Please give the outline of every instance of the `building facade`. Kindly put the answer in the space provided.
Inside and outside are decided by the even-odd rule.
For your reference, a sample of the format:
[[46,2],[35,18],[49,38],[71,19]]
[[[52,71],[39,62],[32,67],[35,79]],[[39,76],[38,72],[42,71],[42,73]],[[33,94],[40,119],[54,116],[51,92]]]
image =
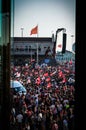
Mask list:
[[13,44],[11,46],[11,55],[17,55],[15,56],[20,55],[21,57],[22,53],[24,55],[32,55],[30,54],[35,55],[33,54],[37,52],[37,48],[38,50],[38,54],[40,55],[44,55],[47,49],[49,48],[51,53],[52,53],[53,46],[52,42],[52,38],[46,38],[38,37],[40,38],[32,37],[28,37],[30,38],[25,37],[21,38],[22,37],[14,37]]
[[57,52],[56,57],[55,57],[57,62],[66,62],[71,61],[71,60],[75,62],[75,54],[73,52],[66,50],[64,54],[60,53],[62,52]]
[[[38,60],[40,60],[40,58],[46,58],[46,52],[48,55],[48,57],[52,57],[53,56],[53,52],[54,42],[53,43],[52,38],[48,37],[49,38],[41,37],[14,37],[13,39],[12,37],[11,48],[11,56],[14,58],[11,58],[11,62],[13,59],[14,63],[15,61],[17,65],[19,63],[17,62],[22,62],[22,59],[24,62],[24,59],[26,63],[27,63],[29,59],[33,59],[37,60],[37,52],[38,54]],[[64,62],[71,61],[69,60],[75,61],[75,54],[73,52],[66,50],[65,53],[62,54],[62,52],[57,52],[55,58],[57,62]]]
[[48,56],[52,56],[53,52],[53,45],[52,38],[48,37],[49,38],[37,37],[39,38],[33,37],[28,37],[30,38],[26,37],[21,38],[23,37],[14,37],[13,39],[12,37],[11,50],[11,56],[14,57],[10,59],[12,60],[13,58],[13,61],[20,60],[20,62],[23,58],[25,59],[29,58],[27,59],[36,59],[37,61],[37,56],[38,54],[38,59],[40,59],[40,57],[45,57],[46,53]]

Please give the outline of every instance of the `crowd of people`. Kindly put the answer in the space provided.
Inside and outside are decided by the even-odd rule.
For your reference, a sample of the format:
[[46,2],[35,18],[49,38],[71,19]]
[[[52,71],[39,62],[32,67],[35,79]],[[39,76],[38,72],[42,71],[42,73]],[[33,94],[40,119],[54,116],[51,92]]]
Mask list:
[[16,94],[15,96],[11,91],[11,108],[10,123],[11,125],[16,127],[16,130],[74,130],[74,116],[75,96],[74,98],[75,90],[75,73],[74,71],[72,62],[68,62],[61,64],[58,63],[57,66],[51,66],[44,63],[40,64],[42,65],[37,65],[33,59],[30,63],[29,61],[28,64],[15,66],[13,64],[11,67],[11,80],[16,80],[23,84],[27,91],[26,95],[25,96],[22,92],[22,95]]

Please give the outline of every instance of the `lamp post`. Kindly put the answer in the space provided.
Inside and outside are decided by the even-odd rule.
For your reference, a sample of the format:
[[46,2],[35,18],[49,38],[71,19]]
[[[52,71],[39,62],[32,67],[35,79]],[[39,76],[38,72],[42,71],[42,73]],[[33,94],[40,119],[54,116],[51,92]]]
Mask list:
[[73,43],[73,39],[74,35],[71,35],[71,45],[72,57],[71,59],[73,60],[73,56],[75,56],[72,49]]
[[32,59],[32,46],[31,48],[31,61]]
[[71,47],[73,44],[73,39],[74,35],[71,35]]
[[23,32],[24,28],[21,28],[21,37],[23,37]]

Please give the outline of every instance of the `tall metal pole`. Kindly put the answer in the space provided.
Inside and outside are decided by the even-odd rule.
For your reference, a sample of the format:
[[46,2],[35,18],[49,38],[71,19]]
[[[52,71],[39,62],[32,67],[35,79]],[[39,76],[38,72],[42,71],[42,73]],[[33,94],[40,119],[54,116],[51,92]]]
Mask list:
[[[39,57],[38,57],[38,42],[37,42],[37,66],[39,61]],[[37,27],[37,38],[38,38],[38,27]],[[38,26],[38,25],[37,25]]]
[[38,63],[38,41],[37,43],[37,65]]
[[71,35],[72,40],[71,43],[71,48],[72,54],[72,58],[73,60],[73,56],[74,54],[72,48],[73,43],[73,39],[74,35]]
[[71,35],[71,41],[72,39],[71,44],[71,48],[72,50],[73,40],[74,35]]
[[32,59],[32,46],[31,48],[31,61]]
[[21,36],[23,39],[23,32],[24,28],[21,28]]

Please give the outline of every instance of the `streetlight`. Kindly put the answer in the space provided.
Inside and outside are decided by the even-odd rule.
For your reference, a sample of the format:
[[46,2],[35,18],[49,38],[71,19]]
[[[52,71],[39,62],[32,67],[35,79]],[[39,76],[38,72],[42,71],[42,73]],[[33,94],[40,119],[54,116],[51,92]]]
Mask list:
[[74,35],[71,35],[72,43],[70,44],[73,44],[73,39]]
[[72,59],[74,55],[75,57],[75,54],[72,48],[73,44],[73,39],[74,35],[71,35],[71,42],[72,40],[71,45],[72,57]]
[[21,28],[21,37],[23,37],[23,32],[24,28]]

